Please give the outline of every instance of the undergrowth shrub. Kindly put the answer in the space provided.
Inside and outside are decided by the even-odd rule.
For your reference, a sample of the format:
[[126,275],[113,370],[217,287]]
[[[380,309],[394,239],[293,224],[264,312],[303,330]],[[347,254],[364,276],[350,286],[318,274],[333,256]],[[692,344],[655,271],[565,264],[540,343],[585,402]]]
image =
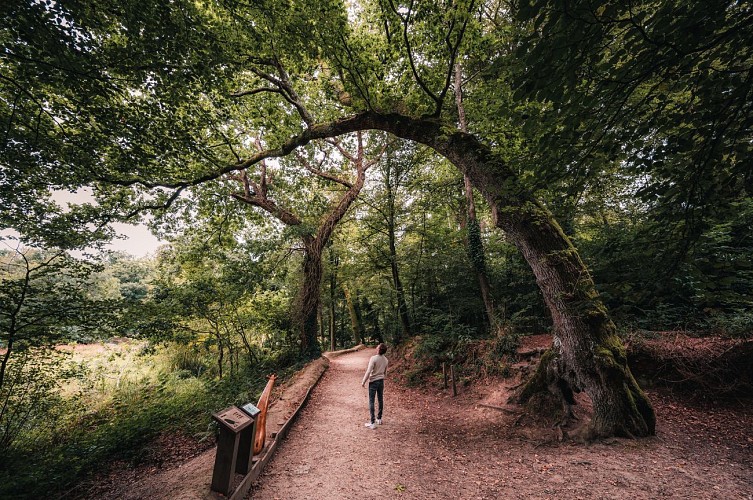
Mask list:
[[[245,363],[233,374],[218,378],[209,378],[206,371],[198,370],[203,360],[192,351],[172,346],[168,349],[158,348],[155,353],[138,356],[142,365],[139,373],[109,385],[107,399],[99,391],[99,385],[86,387],[66,398],[37,401],[41,419],[49,425],[26,430],[13,446],[0,452],[0,498],[54,498],[65,495],[74,498],[76,485],[114,460],[122,460],[135,465],[150,459],[149,444],[162,433],[179,432],[204,440],[214,437],[211,414],[233,404],[255,403],[267,381],[265,376],[274,371],[283,379],[296,368],[278,364],[291,361],[287,355],[263,359],[253,364]],[[77,370],[91,375],[91,371]]]
[[427,362],[436,368],[440,363],[454,360],[464,351],[464,347],[474,339],[475,330],[463,324],[458,323],[452,315],[436,312],[424,320],[427,333],[416,340],[414,355],[417,359]]
[[506,378],[512,375],[511,365],[517,358],[517,351],[521,343],[521,338],[519,333],[510,327],[502,327],[497,330],[495,337],[486,342],[487,347],[480,358],[480,364],[479,371],[481,376],[488,376],[499,375]]
[[61,382],[73,376],[72,372],[62,369],[66,360],[66,354],[53,349],[41,348],[18,349],[17,355],[9,359],[5,370],[3,384],[0,388],[0,458],[14,447],[23,446],[25,442],[31,444],[44,440],[44,436],[55,432],[55,423],[67,406],[65,401],[56,389]]
[[753,312],[744,310],[726,314],[719,314],[712,316],[705,321],[705,329],[718,334],[735,338],[753,338]]
[[188,345],[178,345],[170,351],[169,357],[171,365],[171,369],[178,372],[183,371],[187,372],[195,377],[201,376],[208,368],[209,363],[206,358],[206,354],[201,352],[200,348],[193,343]]
[[493,338],[480,338],[475,330],[456,321],[451,315],[436,312],[430,318],[424,318],[427,333],[413,339],[413,347],[409,351],[413,366],[404,374],[407,385],[419,385],[425,381],[429,373],[438,371],[443,363],[449,363],[457,366],[456,375],[461,372],[467,376],[489,376],[496,375],[509,376],[511,372],[510,368],[520,342],[520,336],[509,324],[496,328]]

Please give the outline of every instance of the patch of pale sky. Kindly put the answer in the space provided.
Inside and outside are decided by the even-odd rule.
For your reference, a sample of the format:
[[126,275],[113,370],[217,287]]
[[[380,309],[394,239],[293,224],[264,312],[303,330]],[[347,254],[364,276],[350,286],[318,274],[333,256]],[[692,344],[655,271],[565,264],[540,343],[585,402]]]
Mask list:
[[[111,225],[118,237],[105,247],[111,250],[125,252],[137,257],[143,257],[149,255],[154,254],[158,247],[165,243],[154,236],[144,224],[129,224],[116,222]],[[73,193],[66,191],[56,191],[52,193],[52,199],[59,205],[65,209],[71,204],[92,203],[94,199],[90,188],[82,188]]]
[[[154,236],[144,224],[113,223],[112,227],[119,236],[105,247],[110,250],[124,252],[136,257],[142,257],[154,254],[159,247],[166,243]],[[65,210],[71,204],[92,203],[94,199],[89,188],[83,188],[73,193],[66,191],[56,191],[52,193],[52,199]],[[8,229],[1,229],[0,236],[18,238],[19,234],[15,231]]]
[[[107,249],[115,251],[124,252],[135,257],[144,257],[150,255],[154,255],[159,247],[165,243],[154,236],[145,225],[134,225],[118,223],[114,223],[113,227],[118,235],[122,237],[114,240],[106,246]],[[0,237],[6,237],[19,238],[19,233],[13,230],[4,229],[0,231]]]
[[113,228],[118,234],[123,236],[123,239],[114,239],[107,247],[113,250],[125,252],[137,257],[141,257],[154,254],[159,247],[165,243],[154,236],[146,226],[141,224],[135,225],[120,223],[114,223]]

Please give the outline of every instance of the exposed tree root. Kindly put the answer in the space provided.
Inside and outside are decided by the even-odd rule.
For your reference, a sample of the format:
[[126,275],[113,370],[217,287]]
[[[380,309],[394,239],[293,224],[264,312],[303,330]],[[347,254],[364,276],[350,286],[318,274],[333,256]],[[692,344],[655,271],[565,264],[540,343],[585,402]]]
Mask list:
[[557,425],[566,426],[574,416],[572,407],[577,404],[574,397],[574,392],[569,383],[564,380],[560,373],[557,361],[559,357],[552,347],[544,352],[533,376],[526,382],[518,386],[516,392],[509,398],[508,402],[526,405],[534,401],[537,409],[548,413],[559,418]]
[[[570,437],[578,441],[590,442],[596,439],[618,436],[632,438],[654,435],[655,417],[650,403],[633,378],[620,351],[615,354],[610,349],[604,348],[599,351],[600,357],[595,365],[601,374],[604,384],[592,389],[599,399],[594,402],[594,417],[589,421],[584,423],[570,433]],[[555,346],[544,353],[533,376],[517,390],[508,402],[524,404],[531,410],[557,419],[554,427],[567,427],[579,420],[572,409],[576,402],[574,393],[582,391],[576,381],[572,379],[572,372],[568,370]],[[618,384],[613,382],[622,381]]]

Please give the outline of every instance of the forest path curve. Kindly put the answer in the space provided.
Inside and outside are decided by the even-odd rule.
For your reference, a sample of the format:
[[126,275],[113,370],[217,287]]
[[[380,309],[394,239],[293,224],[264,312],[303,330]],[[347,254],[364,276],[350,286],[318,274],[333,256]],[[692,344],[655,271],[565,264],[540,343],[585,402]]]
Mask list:
[[542,439],[540,434],[526,436],[526,430],[514,425],[516,416],[477,405],[482,402],[500,405],[507,396],[501,388],[482,396],[468,391],[455,398],[442,391],[423,392],[397,384],[389,372],[386,382],[384,424],[373,431],[363,427],[368,418],[367,392],[360,383],[373,348],[335,357],[288,435],[250,493],[250,498],[261,500],[290,500],[319,498],[356,500],[377,498],[402,499],[433,499],[624,498],[627,491],[633,499],[651,499],[661,497],[705,499],[720,498],[753,499],[753,464],[738,453],[730,453],[728,448],[690,438],[692,432],[659,426],[658,437],[639,440],[615,440],[588,446]]

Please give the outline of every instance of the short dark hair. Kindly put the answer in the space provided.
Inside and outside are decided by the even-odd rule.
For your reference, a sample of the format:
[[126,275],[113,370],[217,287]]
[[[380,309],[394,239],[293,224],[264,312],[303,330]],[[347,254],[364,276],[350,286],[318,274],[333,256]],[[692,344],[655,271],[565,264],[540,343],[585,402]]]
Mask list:
[[387,350],[387,346],[383,343],[381,343],[377,346],[378,350],[378,353],[381,355],[385,354]]

